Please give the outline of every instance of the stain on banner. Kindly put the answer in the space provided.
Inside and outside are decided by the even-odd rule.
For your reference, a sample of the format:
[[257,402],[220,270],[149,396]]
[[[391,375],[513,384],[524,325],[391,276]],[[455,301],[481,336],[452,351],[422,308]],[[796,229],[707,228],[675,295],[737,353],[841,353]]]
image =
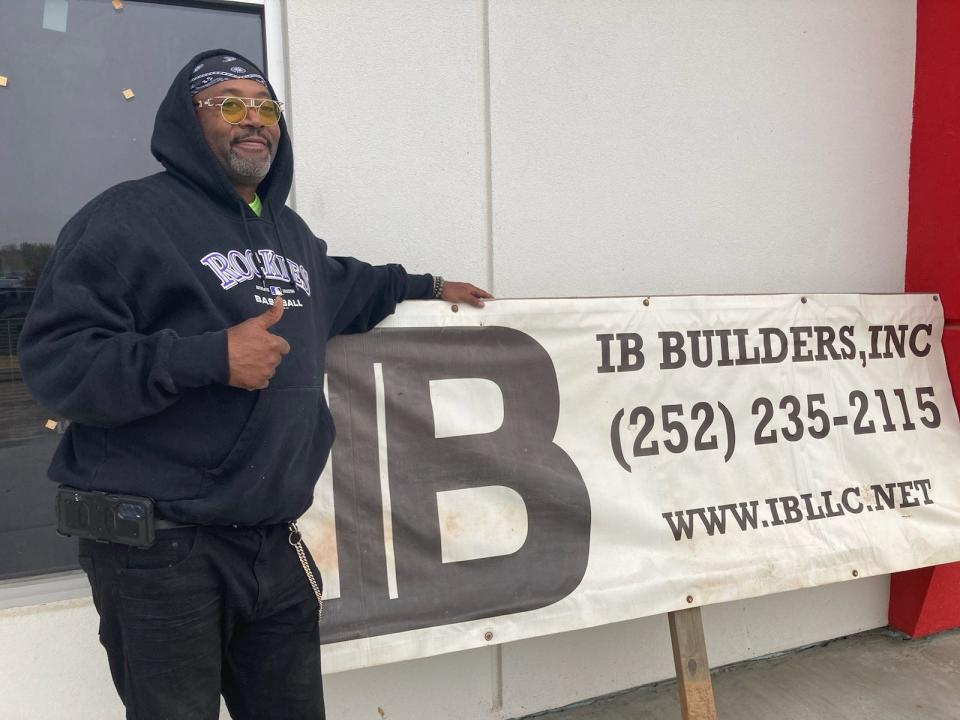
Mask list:
[[45,29],[61,32],[66,32],[67,28],[68,4],[68,0],[44,0],[42,26]]

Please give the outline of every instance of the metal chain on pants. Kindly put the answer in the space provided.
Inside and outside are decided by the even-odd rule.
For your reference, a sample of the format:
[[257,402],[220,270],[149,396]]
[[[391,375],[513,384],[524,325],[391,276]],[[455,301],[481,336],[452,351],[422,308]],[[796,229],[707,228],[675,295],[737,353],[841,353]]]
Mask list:
[[322,620],[323,606],[322,592],[311,568],[307,560],[305,551],[302,542],[302,537],[297,526],[296,522],[291,522],[288,527],[290,534],[288,540],[291,546],[295,548],[306,576],[313,590],[318,602],[318,622]]

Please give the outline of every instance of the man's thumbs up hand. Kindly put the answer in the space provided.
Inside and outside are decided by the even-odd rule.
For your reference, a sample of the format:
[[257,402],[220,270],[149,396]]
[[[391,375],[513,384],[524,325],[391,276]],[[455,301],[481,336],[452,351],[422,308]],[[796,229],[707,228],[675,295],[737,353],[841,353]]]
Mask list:
[[290,346],[283,338],[268,331],[280,320],[284,312],[284,304],[281,295],[275,295],[273,304],[263,313],[227,329],[227,345],[229,369],[229,385],[249,390],[262,389],[267,387],[284,355],[290,351]]
[[282,318],[284,311],[284,304],[281,295],[277,294],[274,298],[273,304],[268,307],[266,311],[259,316],[252,318],[249,322],[257,321],[265,330],[276,324]]

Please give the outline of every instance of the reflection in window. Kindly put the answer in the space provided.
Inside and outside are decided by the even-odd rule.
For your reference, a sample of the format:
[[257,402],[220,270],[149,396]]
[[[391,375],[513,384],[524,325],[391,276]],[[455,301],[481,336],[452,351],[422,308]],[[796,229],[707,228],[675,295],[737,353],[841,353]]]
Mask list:
[[15,246],[0,247],[0,447],[19,441],[29,440],[40,435],[44,422],[41,411],[28,396],[22,382],[17,355],[17,342],[40,273],[53,248],[52,244],[23,243]]
[[23,575],[37,568],[47,570],[64,569],[73,565],[72,544],[58,539],[52,532],[52,488],[43,479],[46,466],[59,438],[60,424],[34,403],[23,384],[17,353],[18,340],[40,273],[53,248],[52,243],[25,243],[0,246],[0,498],[0,577]]

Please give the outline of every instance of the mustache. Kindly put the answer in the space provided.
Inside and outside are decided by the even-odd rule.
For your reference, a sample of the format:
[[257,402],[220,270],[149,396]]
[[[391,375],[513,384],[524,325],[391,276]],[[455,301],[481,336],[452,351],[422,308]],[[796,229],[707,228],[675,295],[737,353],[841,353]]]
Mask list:
[[273,150],[273,145],[270,139],[266,136],[254,131],[255,132],[250,132],[231,140],[231,145],[239,143],[251,138],[256,138],[264,142],[268,150]]

